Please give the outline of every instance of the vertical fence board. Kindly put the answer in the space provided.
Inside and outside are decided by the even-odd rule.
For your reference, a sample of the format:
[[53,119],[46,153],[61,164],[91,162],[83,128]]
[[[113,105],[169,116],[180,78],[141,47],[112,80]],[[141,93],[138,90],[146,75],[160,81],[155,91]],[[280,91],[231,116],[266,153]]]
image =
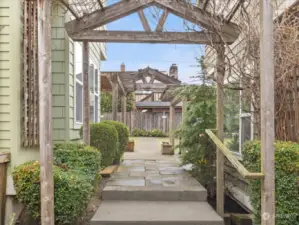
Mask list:
[[[157,112],[145,112],[147,113],[139,112],[127,112],[127,115],[126,124],[130,130],[131,131],[135,129],[141,129],[145,130],[150,131],[154,129],[162,130],[163,132],[168,133],[169,131],[169,113],[165,113],[166,118],[162,119],[163,113]],[[181,124],[182,118],[182,113],[180,112],[176,112],[174,118],[174,129],[175,129]],[[103,113],[103,118],[102,116],[101,120],[113,120],[113,116],[112,113]],[[122,117],[121,112],[117,112],[117,121],[122,121]]]

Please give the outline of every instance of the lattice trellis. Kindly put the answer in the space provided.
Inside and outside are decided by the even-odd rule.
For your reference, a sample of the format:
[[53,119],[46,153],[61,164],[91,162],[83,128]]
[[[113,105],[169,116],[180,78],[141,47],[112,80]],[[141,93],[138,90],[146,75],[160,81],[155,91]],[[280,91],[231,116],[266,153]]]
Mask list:
[[25,0],[24,3],[24,59],[23,84],[23,91],[22,95],[23,105],[23,133],[22,137],[24,146],[37,146],[39,143],[39,124],[38,85],[38,35],[37,0]]

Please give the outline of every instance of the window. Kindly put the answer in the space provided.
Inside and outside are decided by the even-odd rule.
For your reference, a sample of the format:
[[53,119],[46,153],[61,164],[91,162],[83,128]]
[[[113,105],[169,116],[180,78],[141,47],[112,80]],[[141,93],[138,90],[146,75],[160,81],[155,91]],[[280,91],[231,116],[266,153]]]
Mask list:
[[75,108],[76,122],[79,123],[83,123],[83,82],[82,77],[83,79],[82,73],[80,73],[76,75],[76,105],[75,103],[76,110]]
[[[82,58],[82,44],[79,42],[75,42],[75,70],[76,74],[75,85],[75,100],[74,98],[75,104],[75,125],[82,125],[83,121],[83,114],[84,102],[83,89]],[[99,110],[99,93],[98,80],[99,82],[98,74],[99,68],[97,68],[97,64],[93,58],[90,51],[89,72],[89,83],[90,97],[89,95],[90,101],[90,121],[95,122],[99,122],[98,108]]]
[[251,140],[251,115],[249,114],[243,114],[245,115],[241,115],[241,134],[240,145],[242,149],[244,143],[249,140]]
[[76,73],[75,80],[75,90],[74,103],[75,107],[74,112],[75,124],[77,124],[81,125],[83,122],[83,104],[84,106],[83,99],[83,82],[82,65],[83,67],[82,60],[82,43],[80,42],[74,42],[75,67],[75,75]]

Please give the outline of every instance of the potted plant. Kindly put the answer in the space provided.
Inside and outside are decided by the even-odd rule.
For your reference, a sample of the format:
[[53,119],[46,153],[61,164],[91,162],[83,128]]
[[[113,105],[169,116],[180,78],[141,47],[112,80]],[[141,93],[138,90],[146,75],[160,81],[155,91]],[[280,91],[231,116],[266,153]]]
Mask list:
[[173,155],[174,153],[173,146],[167,142],[162,142],[161,149],[162,156],[163,155]]
[[129,140],[127,147],[126,152],[134,152],[135,143],[134,140]]

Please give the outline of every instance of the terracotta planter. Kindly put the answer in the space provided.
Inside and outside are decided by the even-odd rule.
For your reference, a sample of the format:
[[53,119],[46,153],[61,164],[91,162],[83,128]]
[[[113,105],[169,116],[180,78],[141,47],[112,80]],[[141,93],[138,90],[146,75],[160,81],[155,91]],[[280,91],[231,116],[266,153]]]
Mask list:
[[174,153],[173,146],[167,142],[162,142],[161,149],[162,156],[163,155],[173,155]]
[[134,150],[135,142],[133,141],[129,141],[127,147],[126,152],[134,152]]

